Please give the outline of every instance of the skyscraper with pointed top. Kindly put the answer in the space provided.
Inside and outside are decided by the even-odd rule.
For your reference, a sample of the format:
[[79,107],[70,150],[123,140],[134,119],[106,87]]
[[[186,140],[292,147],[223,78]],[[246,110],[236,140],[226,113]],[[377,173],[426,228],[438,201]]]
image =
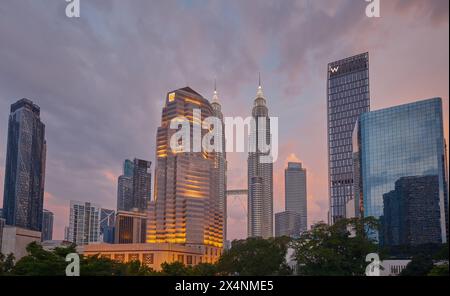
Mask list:
[[219,211],[223,214],[223,238],[224,242],[226,241],[227,229],[227,201],[226,197],[227,183],[226,173],[227,169],[227,165],[225,147],[225,130],[224,121],[218,94],[217,89],[216,80],[214,86],[214,91],[213,96],[211,101],[211,105],[213,110],[213,115],[221,120],[222,124],[221,130],[216,129],[216,131],[220,131],[222,133],[214,136],[221,137],[222,148],[221,152],[214,152],[215,166],[218,169],[214,171],[218,174],[217,178],[218,190],[218,207]]
[[250,130],[248,164],[248,237],[259,237],[266,238],[273,237],[273,162],[262,161],[264,157],[270,157],[270,152],[264,151],[263,146],[271,145],[270,122],[266,100],[262,89],[260,75],[259,77],[259,84],[252,112],[253,121]]

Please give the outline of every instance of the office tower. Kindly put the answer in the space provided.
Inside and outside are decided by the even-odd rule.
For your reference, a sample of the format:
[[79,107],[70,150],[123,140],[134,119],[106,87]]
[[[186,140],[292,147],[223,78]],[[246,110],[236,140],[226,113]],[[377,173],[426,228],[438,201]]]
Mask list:
[[68,240],[78,245],[86,245],[92,243],[99,242],[100,232],[100,216],[101,206],[87,202],[86,202],[70,201],[70,216],[69,227]]
[[301,224],[302,218],[301,214],[296,212],[288,211],[277,213],[275,215],[275,237],[287,236],[291,237],[296,238],[300,237],[301,233],[307,229]]
[[124,210],[122,211],[130,210],[133,206],[132,207],[133,182],[133,177],[134,165],[132,161],[128,159],[124,161],[123,168],[123,173],[118,179],[117,205],[117,210]]
[[45,241],[52,240],[53,234],[53,228],[54,214],[51,212],[45,209],[43,210],[42,227],[42,241]]
[[146,232],[147,214],[139,211],[136,209],[133,211],[118,211],[116,218],[115,237],[115,244],[121,244],[145,243],[146,239]]
[[41,231],[42,225],[43,200],[44,190],[46,148],[45,135],[45,126],[40,119],[40,108],[31,101],[27,99],[23,99],[11,105],[11,112],[9,118],[6,162],[5,171],[3,214],[6,220],[6,224],[35,231]]
[[[360,198],[361,212],[365,217],[372,216],[378,218],[383,215],[383,195],[395,190],[395,183],[403,177],[414,177],[437,176],[438,183],[430,183],[426,186],[436,185],[439,196],[439,217],[434,217],[440,220],[441,241],[446,243],[448,232],[448,189],[445,145],[443,133],[442,101],[439,97],[362,114],[355,128],[354,137],[355,158],[359,160],[359,171],[355,170],[355,174],[360,175],[360,184],[355,184],[355,190]],[[433,190],[429,188],[423,191],[424,203],[431,199],[431,196],[424,196]],[[412,202],[419,198],[415,195],[409,197]],[[426,215],[428,210],[423,209],[423,215]],[[418,189],[416,195],[421,193]]]
[[102,208],[100,212],[100,231],[101,241],[105,243],[114,243],[115,221],[115,212],[114,210],[104,209]]
[[288,166],[285,170],[285,210],[293,212],[300,214],[300,228],[301,232],[306,231],[307,229],[307,173],[305,168],[303,168],[301,163],[288,162]]
[[346,217],[345,209],[347,201],[353,198],[353,169],[352,146],[352,134],[354,126],[360,114],[369,111],[370,107],[369,80],[369,57],[368,52],[331,63],[328,66],[327,97],[328,121],[328,152],[329,174],[329,192],[330,204],[329,223],[334,224],[337,220]]
[[419,245],[431,243],[441,243],[440,209],[439,204],[439,179],[437,175],[432,176],[404,177],[395,182],[395,190],[389,192],[383,195],[383,216],[380,217],[381,222],[380,239],[380,243],[387,246],[398,245]]
[[133,168],[133,184],[132,205],[132,209],[137,208],[140,212],[145,212],[151,199],[151,172],[149,172],[151,166],[151,162],[149,161],[138,159],[134,159]]
[[[150,204],[148,220],[147,243],[156,243],[202,244],[219,248],[223,247],[223,213],[219,207],[219,188],[216,176],[218,177],[215,154],[207,151],[194,151],[195,145],[199,144],[193,134],[197,130],[202,139],[210,131],[202,128],[200,124],[204,119],[213,115],[213,108],[209,102],[198,93],[187,87],[168,93],[162,115],[161,125],[158,129],[157,134],[155,180],[155,194],[154,199]],[[183,150],[179,147],[171,147],[171,137],[179,130],[169,128],[172,120],[189,126],[189,147],[186,142],[178,141],[178,145],[186,145]],[[195,114],[201,111],[201,117]]]
[[137,209],[142,212],[146,211],[149,202],[151,198],[151,173],[149,172],[152,162],[139,159],[133,159],[135,161],[125,160],[123,170],[123,175],[119,176],[118,183],[117,206],[117,210],[130,211],[134,209]]
[[223,240],[226,241],[227,223],[227,197],[226,193],[227,187],[227,181],[226,174],[227,168],[226,153],[225,130],[224,121],[216,85],[215,86],[214,92],[211,104],[213,111],[213,115],[218,118],[222,121],[222,129],[215,129],[218,133],[214,136],[221,137],[222,141],[221,151],[215,152],[213,153],[215,161],[215,168],[218,168],[214,171],[219,174],[216,178],[218,186],[218,207],[220,212],[223,213],[223,223],[222,227],[223,231]]
[[3,218],[3,209],[0,209],[0,218]]
[[273,162],[267,160],[271,158],[271,152],[265,151],[265,146],[271,145],[270,120],[262,87],[260,82],[252,111],[253,122],[250,130],[248,164],[248,237],[257,237],[268,238],[273,237]]

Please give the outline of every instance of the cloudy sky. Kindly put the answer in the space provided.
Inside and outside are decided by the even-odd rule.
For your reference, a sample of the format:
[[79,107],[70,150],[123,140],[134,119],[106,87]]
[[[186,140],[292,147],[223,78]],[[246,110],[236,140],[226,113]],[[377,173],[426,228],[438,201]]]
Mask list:
[[[443,97],[445,113],[445,135],[448,140],[449,48],[449,0],[381,0],[381,18],[366,18],[364,0],[169,0],[81,0],[81,19],[70,19],[65,17],[65,0],[0,0],[0,196],[3,196],[4,167],[6,155],[7,124],[10,104],[23,97],[30,98],[42,108],[41,116],[46,126],[48,149],[44,207],[56,213],[54,237],[60,239],[67,224],[69,200],[91,201],[115,209],[117,181],[123,159],[137,157],[154,161],[156,132],[165,95],[168,91],[189,85],[207,98],[211,98],[215,77],[225,116],[250,116],[260,71],[271,116],[279,116],[280,154],[275,166],[275,211],[282,211],[284,204],[284,168],[289,160],[300,160],[308,170],[308,223],[326,219],[328,209],[327,184],[326,111],[326,75],[328,62],[363,52],[370,51],[371,110],[432,97]],[[229,201],[229,239],[246,236],[246,200],[232,197]],[[229,188],[246,188],[246,154],[229,154]]]

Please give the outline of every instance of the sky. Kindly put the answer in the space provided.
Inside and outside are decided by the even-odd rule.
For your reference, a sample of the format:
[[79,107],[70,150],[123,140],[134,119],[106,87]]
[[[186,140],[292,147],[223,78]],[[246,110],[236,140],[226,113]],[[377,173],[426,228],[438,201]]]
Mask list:
[[[279,157],[274,166],[274,212],[284,211],[284,169],[289,161],[301,161],[307,170],[308,202],[308,224],[327,220],[328,204],[327,172],[326,89],[327,63],[363,52],[370,52],[370,70],[371,111],[383,108],[433,97],[442,97],[444,106],[445,137],[448,141],[449,75],[449,0],[381,0],[381,18],[368,18],[365,13],[367,3],[363,0],[176,0],[81,0],[81,18],[66,18],[64,0],[2,0],[0,7],[0,196],[3,196],[4,170],[9,110],[10,105],[21,98],[29,98],[41,107],[41,118],[46,126],[47,154],[44,207],[55,213],[54,239],[62,239],[64,227],[69,223],[69,200],[89,201],[113,210],[116,206],[117,177],[121,174],[122,160],[135,157],[154,161],[156,132],[167,91],[189,86],[208,99],[212,97],[215,78],[224,116],[249,116],[256,93],[260,71],[270,116],[279,117]],[[228,200],[228,239],[244,238],[246,234],[246,198],[233,197]],[[228,153],[228,189],[246,188],[246,155],[242,153]]]

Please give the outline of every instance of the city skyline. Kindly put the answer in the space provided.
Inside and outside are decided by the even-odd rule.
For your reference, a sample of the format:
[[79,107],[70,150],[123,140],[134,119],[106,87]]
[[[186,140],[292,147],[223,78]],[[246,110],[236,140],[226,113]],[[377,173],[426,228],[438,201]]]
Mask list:
[[[365,2],[360,5],[344,1],[331,6],[321,1],[309,2],[306,15],[293,1],[277,4],[233,3],[225,9],[215,2],[206,5],[205,19],[189,18],[192,2],[184,1],[185,7],[171,9],[173,3],[157,3],[166,11],[172,11],[172,16],[185,20],[193,30],[188,32],[171,24],[166,32],[172,32],[173,36],[156,33],[164,22],[142,1],[137,5],[113,2],[101,7],[97,2],[83,3],[83,9],[92,12],[84,14],[79,22],[83,26],[80,32],[75,32],[75,25],[59,13],[59,5],[44,7],[24,3],[9,3],[0,13],[0,37],[4,41],[1,48],[10,58],[0,60],[0,149],[0,195],[3,195],[4,168],[6,153],[7,119],[9,106],[20,98],[27,96],[42,108],[42,119],[46,124],[48,144],[45,207],[55,213],[55,238],[62,238],[68,215],[68,203],[70,199],[95,202],[107,208],[115,208],[117,184],[122,159],[137,157],[154,161],[155,138],[163,94],[172,89],[189,85],[201,93],[208,94],[213,90],[213,78],[217,77],[224,116],[248,116],[259,70],[262,74],[265,92],[270,101],[271,115],[280,117],[280,158],[274,165],[274,211],[279,212],[284,204],[283,171],[288,160],[301,160],[309,170],[308,189],[309,223],[327,219],[328,203],[326,145],[326,65],[332,61],[370,51],[371,109],[376,110],[429,97],[443,97],[445,136],[448,143],[448,3],[411,1],[407,4],[402,1],[383,3],[381,23],[364,16]],[[230,153],[228,160],[228,189],[245,188],[247,170],[241,167],[247,156]],[[229,206],[230,238],[246,237],[246,216],[239,203]],[[154,32],[147,21],[135,32],[132,25],[122,24],[114,18],[119,9],[125,9],[124,18],[143,17],[143,11],[150,13],[157,25]],[[195,41],[210,45],[197,56],[173,48],[179,43],[195,45]],[[130,49],[121,43],[115,32],[116,26],[125,30],[137,51],[130,57]],[[159,50],[171,51],[181,67],[175,69],[173,61],[157,59]],[[32,36],[48,36],[54,34],[50,42],[51,50],[45,50],[41,39],[34,40]],[[305,32],[294,20],[292,12],[298,13],[307,24]],[[326,24],[315,37],[307,33],[320,22]],[[55,33],[51,28],[55,18],[62,23],[61,33]],[[235,26],[246,28],[250,41],[234,31]],[[115,69],[122,69],[133,76],[134,80],[120,74],[110,74]],[[243,16],[232,16],[234,6],[241,6]],[[149,34],[149,42],[138,39],[133,33]],[[278,30],[280,48],[271,45]],[[32,67],[45,70],[40,76],[33,72]],[[87,45],[94,41],[100,49],[93,50]],[[325,31],[335,22],[339,22],[335,30]],[[94,77],[88,81],[83,78],[86,71]],[[8,30],[14,26],[19,38]],[[265,24],[268,14],[274,21]],[[347,40],[361,40],[357,45]],[[28,20],[22,19],[22,15],[32,16]],[[65,42],[67,33],[73,38]],[[22,55],[14,55],[20,47]],[[39,26],[29,25],[34,20]],[[266,25],[273,28],[265,32]],[[354,22],[360,27],[355,31]],[[17,59],[26,56],[24,62]],[[233,43],[237,48],[228,48]],[[245,55],[236,55],[241,50]],[[47,68],[47,61],[53,64]]]

